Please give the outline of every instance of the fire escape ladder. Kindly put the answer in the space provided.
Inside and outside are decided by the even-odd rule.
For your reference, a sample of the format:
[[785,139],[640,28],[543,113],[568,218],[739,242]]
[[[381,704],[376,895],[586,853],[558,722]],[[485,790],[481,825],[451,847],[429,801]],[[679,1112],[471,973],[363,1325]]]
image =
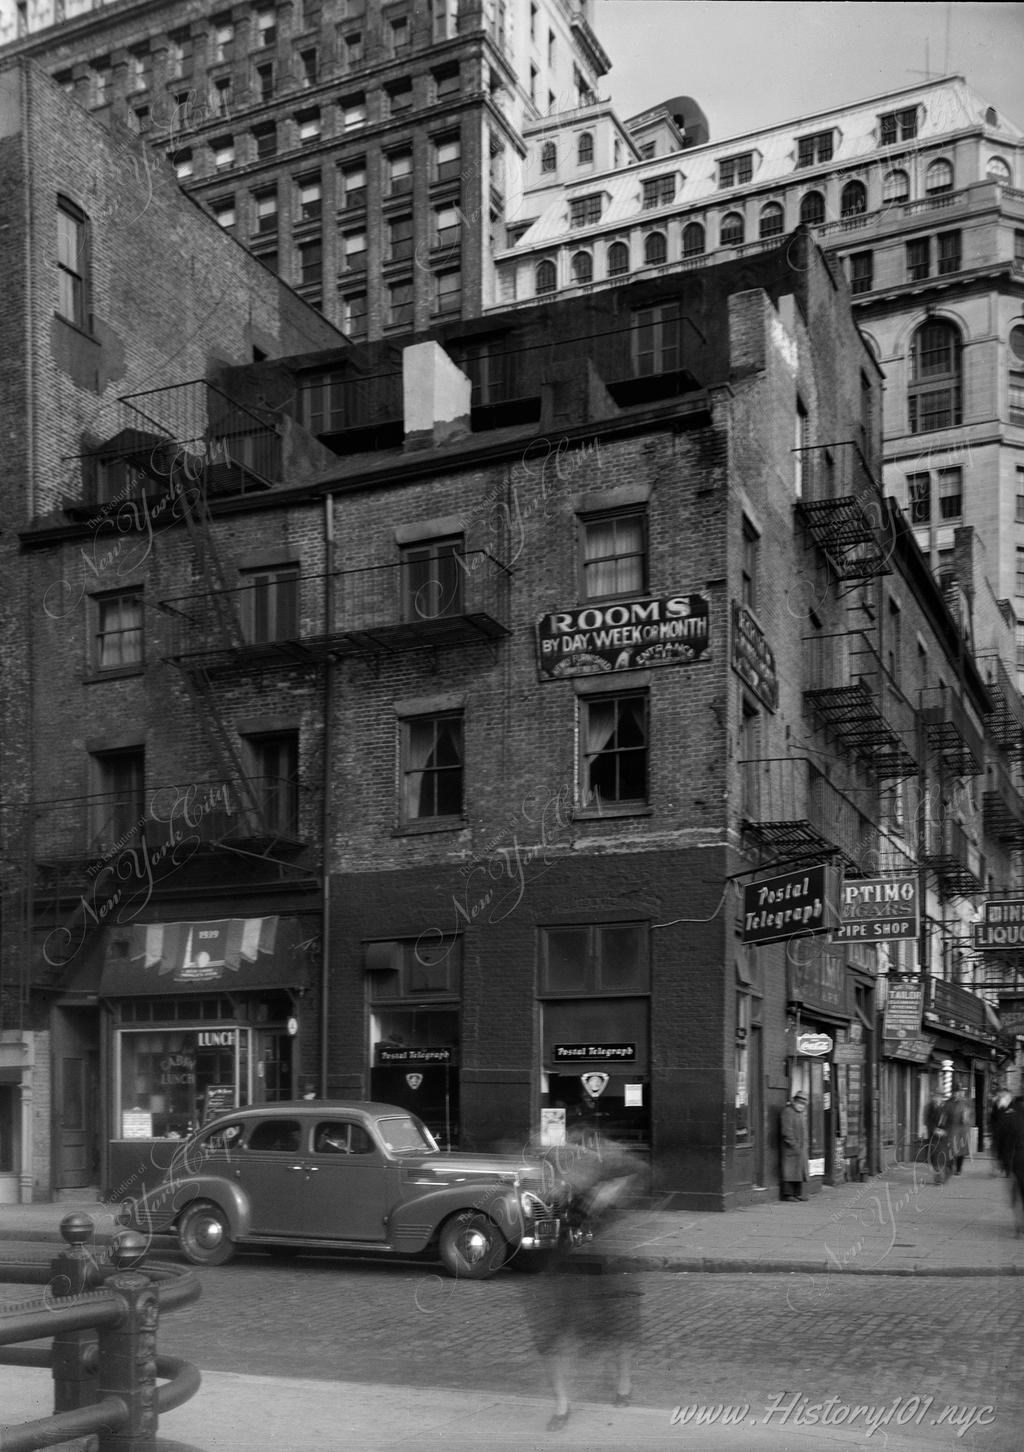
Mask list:
[[181,674],[208,746],[221,768],[224,777],[234,785],[240,800],[240,808],[249,830],[249,836],[270,837],[265,821],[263,805],[220,713],[215,691],[207,674],[202,667],[183,667]]
[[241,649],[245,643],[240,621],[234,605],[235,592],[229,591],[225,575],[212,533],[210,512],[204,481],[190,485],[184,481],[186,503],[182,513],[193,547],[197,564],[207,597],[211,603],[219,644],[229,649]]

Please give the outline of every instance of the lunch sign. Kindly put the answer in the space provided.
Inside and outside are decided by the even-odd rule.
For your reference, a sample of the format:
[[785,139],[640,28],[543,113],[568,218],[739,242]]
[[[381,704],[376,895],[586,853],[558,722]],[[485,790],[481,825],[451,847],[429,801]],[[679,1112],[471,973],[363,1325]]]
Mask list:
[[709,597],[699,592],[690,594],[630,600],[548,613],[536,624],[538,667],[543,680],[670,665],[688,664],[709,659],[710,621]]

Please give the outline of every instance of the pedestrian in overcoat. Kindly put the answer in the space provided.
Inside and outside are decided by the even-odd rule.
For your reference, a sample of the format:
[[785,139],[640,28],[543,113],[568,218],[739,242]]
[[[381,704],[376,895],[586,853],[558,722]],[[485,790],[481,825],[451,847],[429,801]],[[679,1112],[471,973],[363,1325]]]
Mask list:
[[807,1097],[802,1090],[798,1090],[782,1110],[780,1122],[782,1199],[791,1200],[807,1200],[806,1187],[808,1179],[808,1134],[806,1114]]
[[944,1126],[948,1135],[949,1151],[953,1172],[957,1175],[961,1174],[963,1162],[968,1148],[968,1113],[963,1091],[957,1090],[946,1102],[943,1113]]

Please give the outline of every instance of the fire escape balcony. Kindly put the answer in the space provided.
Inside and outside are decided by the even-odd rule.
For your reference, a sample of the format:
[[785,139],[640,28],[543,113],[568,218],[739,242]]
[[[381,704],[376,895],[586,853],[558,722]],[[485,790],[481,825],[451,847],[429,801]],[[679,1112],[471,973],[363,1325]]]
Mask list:
[[752,759],[739,762],[742,795],[741,814],[744,833],[760,847],[787,862],[826,858],[839,858],[847,869],[857,872],[866,850],[874,844],[873,830],[854,804],[831,784],[810,759],[795,757]]
[[[445,647],[497,641],[509,634],[511,571],[486,551],[456,551],[431,560],[404,561],[323,575],[266,579],[232,590],[202,592],[159,602],[172,621],[166,660],[216,670],[238,665],[266,668],[317,662],[328,657],[364,655],[381,657],[429,647]],[[225,619],[237,621],[238,631],[225,631]]]
[[1015,850],[1024,848],[1024,797],[1003,762],[996,758],[989,761],[986,770],[986,783],[982,801],[984,831]]
[[947,898],[974,896],[982,891],[985,877],[985,861],[979,851],[970,841],[963,827],[950,818],[930,825],[923,848],[919,854],[921,864],[931,870],[937,876],[940,895]]
[[932,977],[928,979],[929,989],[924,1009],[925,1027],[947,1027],[990,1044],[998,1041],[999,1021],[994,1009],[979,995],[963,985]]
[[987,720],[988,729],[999,746],[1012,753],[1024,750],[1024,702],[1013,678],[997,655],[987,654],[978,657],[977,662],[984,678],[994,708]]
[[966,701],[954,691],[945,687],[931,687],[921,690],[920,714],[929,746],[941,756],[944,764],[951,773],[958,776],[978,776],[984,769],[984,733],[981,724],[973,715]]
[[795,509],[805,530],[824,555],[838,580],[859,581],[889,573],[892,543],[888,507],[857,442],[847,441],[796,450],[798,499]]
[[922,769],[910,744],[916,737],[914,711],[889,685],[880,658],[863,631],[830,635],[818,635],[804,638],[809,650],[808,682],[803,695],[821,721],[848,751],[865,760],[879,780],[893,780],[918,775]]

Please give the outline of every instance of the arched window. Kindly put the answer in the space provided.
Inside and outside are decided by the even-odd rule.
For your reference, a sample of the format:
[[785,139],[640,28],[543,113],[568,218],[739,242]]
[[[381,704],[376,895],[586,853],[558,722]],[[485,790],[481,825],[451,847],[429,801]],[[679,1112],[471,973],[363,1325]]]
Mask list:
[[841,217],[846,218],[863,214],[867,209],[867,191],[863,183],[859,181],[851,181],[844,186],[841,194],[840,209]]
[[665,235],[660,232],[653,232],[646,237],[644,245],[644,256],[646,265],[660,265],[665,263],[667,258],[667,247]]
[[548,258],[539,263],[536,269],[536,277],[535,286],[537,294],[547,293],[556,290],[557,276],[555,264]]
[[1003,158],[994,156],[989,159],[986,166],[986,174],[989,179],[1001,184],[1009,184],[1011,179],[1010,167]]
[[594,157],[594,148],[593,137],[591,133],[583,133],[578,137],[577,152],[579,165],[587,165],[592,164]]
[[581,250],[573,256],[571,264],[571,274],[573,282],[579,284],[588,284],[592,282],[593,276],[593,264],[591,254]]
[[911,433],[920,433],[960,425],[962,421],[962,345],[959,330],[952,324],[943,320],[930,320],[918,328],[911,342],[908,394],[909,425]]
[[890,202],[899,202],[906,201],[909,196],[909,178],[906,170],[896,169],[887,173],[883,179],[882,196],[883,201]]
[[607,273],[609,277],[621,275],[629,271],[629,250],[626,243],[619,241],[614,243],[609,247],[607,257]]
[[925,189],[927,194],[935,194],[953,190],[954,178],[953,168],[949,160],[939,159],[930,163],[927,169],[925,179]]
[[800,223],[810,226],[823,225],[825,218],[825,203],[823,194],[817,191],[810,191],[803,196],[800,208]]
[[682,239],[683,258],[703,255],[705,250],[705,231],[703,225],[698,222],[690,222],[684,229]]
[[744,220],[742,214],[738,212],[730,212],[723,217],[720,226],[720,241],[722,246],[734,246],[744,243]]
[[1018,426],[1024,424],[1024,324],[1018,322],[1011,327],[1008,340],[1009,348],[1008,411],[1010,422]]
[[554,172],[557,168],[557,147],[555,142],[549,140],[544,143],[541,150],[541,173],[547,173]]
[[761,212],[759,222],[759,235],[761,239],[771,238],[782,234],[784,230],[784,213],[783,208],[779,203],[771,202],[764,206]]

